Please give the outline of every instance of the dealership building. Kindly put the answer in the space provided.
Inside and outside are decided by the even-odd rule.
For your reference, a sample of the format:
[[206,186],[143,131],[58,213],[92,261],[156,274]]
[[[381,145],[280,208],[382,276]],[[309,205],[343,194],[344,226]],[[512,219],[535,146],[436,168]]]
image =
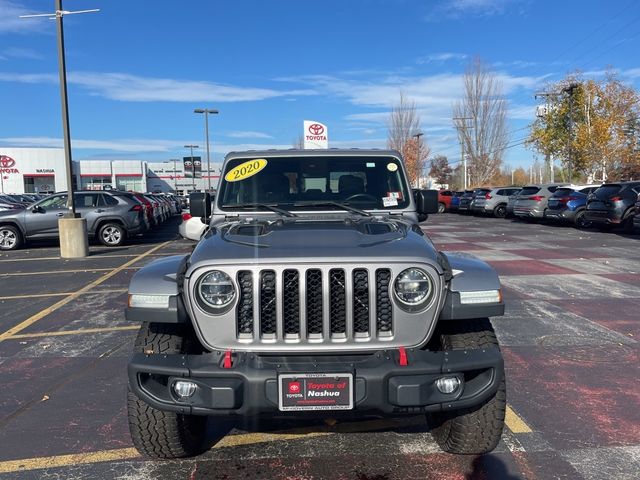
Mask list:
[[[73,179],[74,189],[100,190],[113,188],[128,191],[153,192],[175,192],[182,195],[195,191],[205,191],[210,183],[214,191],[217,186],[221,164],[211,162],[211,172],[207,171],[206,160],[200,166],[199,157],[194,157],[194,161],[180,159],[155,162],[116,159],[102,160],[81,160],[73,162]],[[0,192],[5,193],[51,193],[67,190],[67,180],[64,150],[60,148],[18,148],[0,147]]]

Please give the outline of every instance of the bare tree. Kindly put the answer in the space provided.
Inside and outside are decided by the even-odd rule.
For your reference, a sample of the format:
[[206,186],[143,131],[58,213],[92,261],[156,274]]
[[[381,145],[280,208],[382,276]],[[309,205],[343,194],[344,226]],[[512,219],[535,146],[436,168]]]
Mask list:
[[458,131],[459,138],[469,159],[468,170],[471,185],[483,185],[497,173],[502,162],[503,154],[509,140],[509,136],[506,126],[507,101],[503,93],[502,86],[496,76],[479,58],[475,58],[468,67],[464,75],[464,94],[463,99],[455,104],[453,109],[454,125]]
[[422,175],[426,160],[430,152],[428,145],[423,136],[416,136],[416,134],[422,135],[420,122],[415,101],[407,99],[403,92],[400,92],[399,102],[393,106],[390,115],[388,122],[388,135],[387,144],[388,148],[396,150],[403,155],[405,165],[412,185],[417,186]]
[[301,134],[295,139],[294,139],[292,143],[292,147],[295,149],[300,149],[300,150],[304,149],[304,136],[305,135]]

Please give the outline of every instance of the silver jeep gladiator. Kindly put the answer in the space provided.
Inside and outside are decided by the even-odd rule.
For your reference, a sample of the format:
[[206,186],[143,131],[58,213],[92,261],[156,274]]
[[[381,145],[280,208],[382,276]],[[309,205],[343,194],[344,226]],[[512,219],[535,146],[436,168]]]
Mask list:
[[207,417],[265,416],[293,418],[344,418],[425,414],[426,424],[443,451],[462,454],[479,454],[493,450],[501,438],[506,404],[503,360],[489,317],[504,314],[499,278],[493,268],[472,256],[438,251],[418,223],[438,210],[437,191],[411,190],[400,155],[392,150],[327,150],[237,151],[226,156],[214,204],[207,193],[191,194],[191,215],[203,218],[210,226],[191,254],[158,259],[138,271],[131,281],[126,319],[143,322],[128,367],[128,416],[133,443],[141,453],[158,458],[188,457],[207,450]]

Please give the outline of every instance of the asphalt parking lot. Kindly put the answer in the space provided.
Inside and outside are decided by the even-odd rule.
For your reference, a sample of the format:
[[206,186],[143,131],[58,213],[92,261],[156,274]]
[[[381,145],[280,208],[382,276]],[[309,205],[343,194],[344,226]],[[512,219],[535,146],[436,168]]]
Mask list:
[[441,478],[454,479],[636,479],[640,470],[640,251],[640,237],[497,219],[444,214],[431,217],[423,228],[442,250],[469,252],[491,263],[501,276],[507,308],[505,317],[493,320],[505,355],[509,406],[503,440],[494,453],[481,457],[441,454],[420,417],[391,420],[291,423],[278,421],[210,422],[211,451],[195,459],[168,462],[146,461],[137,454],[129,437],[125,411],[126,363],[138,327],[123,320],[128,280],[143,265],[162,256],[188,253],[194,243],[177,239],[177,218],[125,247],[109,249],[95,244],[88,259],[61,260],[56,243],[0,254],[0,379],[0,478],[141,478],[222,478],[307,479],[316,478],[371,480]]

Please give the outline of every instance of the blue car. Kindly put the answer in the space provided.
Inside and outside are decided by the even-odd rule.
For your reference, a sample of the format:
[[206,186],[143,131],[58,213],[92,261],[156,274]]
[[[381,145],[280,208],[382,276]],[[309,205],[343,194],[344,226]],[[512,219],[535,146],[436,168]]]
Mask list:
[[591,224],[585,217],[585,213],[588,193],[589,194],[596,190],[600,186],[588,186],[578,190],[568,187],[559,187],[549,199],[547,207],[544,212],[544,219],[554,221],[573,224],[576,228],[586,228]]
[[459,207],[460,202],[460,198],[465,192],[461,191],[459,192],[453,192],[451,201],[449,206],[449,210],[450,212],[457,211]]

